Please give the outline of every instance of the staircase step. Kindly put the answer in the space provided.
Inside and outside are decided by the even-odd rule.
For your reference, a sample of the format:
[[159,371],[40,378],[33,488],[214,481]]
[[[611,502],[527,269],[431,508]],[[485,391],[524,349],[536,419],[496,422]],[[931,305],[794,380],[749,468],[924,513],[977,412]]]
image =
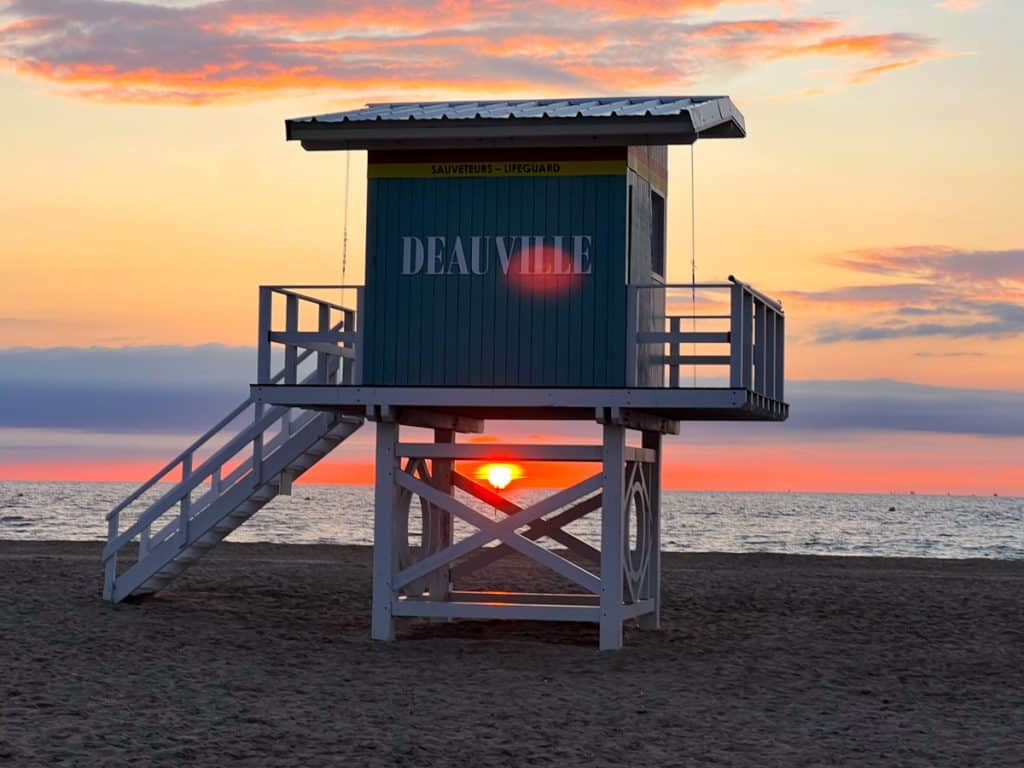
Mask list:
[[264,471],[268,472],[261,484],[249,492],[254,474],[251,470],[237,477],[214,495],[208,491],[196,495],[192,510],[196,529],[205,531],[189,541],[184,549],[177,550],[179,540],[175,531],[151,546],[150,554],[131,567],[132,574],[115,585],[116,599],[151,594],[164,588],[212,548],[280,494],[280,477],[283,472],[295,479],[319,461],[360,427],[364,421],[361,417],[345,416],[331,420],[320,414],[296,422],[293,433],[264,455]]

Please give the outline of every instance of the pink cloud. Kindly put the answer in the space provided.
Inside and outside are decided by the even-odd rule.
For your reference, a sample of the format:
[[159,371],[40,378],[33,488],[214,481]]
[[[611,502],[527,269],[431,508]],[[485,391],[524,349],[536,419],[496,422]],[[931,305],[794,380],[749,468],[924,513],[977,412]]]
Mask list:
[[445,1],[407,0],[382,3],[360,0],[342,5],[324,0],[296,0],[286,3],[231,0],[184,7],[158,6],[135,1],[105,2],[98,0],[11,0],[0,4],[0,63],[22,74],[58,83],[75,95],[111,101],[192,104],[310,89],[329,90],[342,99],[369,92],[383,98],[430,94],[488,97],[534,92],[554,96],[587,91],[616,92],[689,88],[715,67],[753,67],[783,59],[822,57],[857,63],[847,76],[854,85],[924,60],[938,51],[934,41],[906,32],[855,34],[837,19],[789,15],[784,3],[778,17],[705,22],[702,17],[730,0],[524,0]]
[[854,273],[888,281],[880,284],[854,284],[816,292],[792,292],[786,296],[788,304],[802,303],[820,311],[847,313],[842,320],[833,320],[816,332],[817,341],[870,341],[906,338],[944,337],[954,339],[978,338],[1005,339],[1019,337],[1024,331],[1024,249],[993,251],[956,249],[942,246],[914,246],[853,252],[830,261]]

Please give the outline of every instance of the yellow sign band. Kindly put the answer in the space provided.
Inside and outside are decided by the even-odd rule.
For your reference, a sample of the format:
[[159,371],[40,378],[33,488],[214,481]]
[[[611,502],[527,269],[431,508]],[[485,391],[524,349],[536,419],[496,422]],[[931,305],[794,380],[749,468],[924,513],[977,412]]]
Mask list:
[[625,175],[627,163],[623,160],[569,161],[541,160],[537,161],[508,160],[489,161],[450,161],[434,163],[373,163],[368,166],[368,177],[372,179],[379,178],[454,178],[489,177]]

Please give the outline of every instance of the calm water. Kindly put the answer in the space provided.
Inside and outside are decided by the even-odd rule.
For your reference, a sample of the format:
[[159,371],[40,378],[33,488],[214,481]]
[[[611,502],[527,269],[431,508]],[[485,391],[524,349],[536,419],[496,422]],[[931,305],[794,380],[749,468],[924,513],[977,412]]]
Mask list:
[[[1024,559],[1024,498],[813,494],[665,492],[663,500],[663,541],[666,550],[967,558],[972,557]],[[85,540],[105,538],[105,513],[135,488],[131,483],[18,482],[0,481],[0,539]],[[278,498],[232,535],[231,540],[246,542],[371,544],[372,540],[372,489],[365,487],[296,485],[294,496]],[[568,529],[596,545],[599,534],[599,514],[570,525]],[[522,503],[546,494],[534,490],[511,495]]]

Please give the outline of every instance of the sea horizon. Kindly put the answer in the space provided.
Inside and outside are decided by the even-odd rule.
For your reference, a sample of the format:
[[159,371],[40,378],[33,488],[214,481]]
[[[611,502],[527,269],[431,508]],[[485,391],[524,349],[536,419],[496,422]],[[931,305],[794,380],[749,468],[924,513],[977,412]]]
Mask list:
[[[1024,498],[1008,496],[896,493],[848,493],[721,491],[663,491],[662,548],[667,552],[717,552],[894,557],[1024,559]],[[105,514],[139,484],[131,482],[75,481],[0,481],[0,540],[93,540],[106,538]],[[232,534],[229,541],[292,544],[372,545],[373,488],[369,485],[296,484],[291,497],[280,497]],[[589,543],[599,544],[599,513],[582,519],[567,528]],[[541,488],[515,488],[505,493],[516,502],[529,503],[548,494]],[[419,510],[414,504],[411,519],[415,530]],[[477,504],[480,510],[496,515],[492,508]],[[469,533],[459,525],[457,535]]]

